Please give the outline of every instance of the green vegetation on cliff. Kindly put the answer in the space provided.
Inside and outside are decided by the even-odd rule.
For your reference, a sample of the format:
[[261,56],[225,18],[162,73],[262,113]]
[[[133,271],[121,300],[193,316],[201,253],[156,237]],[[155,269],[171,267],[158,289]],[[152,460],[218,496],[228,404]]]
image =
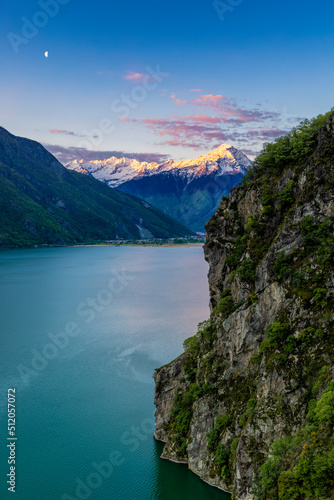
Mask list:
[[305,423],[295,436],[289,436],[276,440],[272,445],[270,452],[270,457],[260,468],[260,472],[254,489],[256,500],[302,500],[331,500],[334,488],[334,382],[329,382],[326,389],[318,400],[312,398],[309,403],[309,409]]
[[[315,152],[319,131],[326,122],[330,116],[331,112],[326,113],[311,120],[306,119],[302,122],[288,134],[277,139],[272,143],[265,144],[261,153],[255,160],[253,165],[248,171],[243,180],[245,182],[258,179],[262,176],[266,176],[272,174],[276,177],[285,171],[285,169],[305,164]],[[279,197],[281,206],[286,208],[294,202],[292,189],[294,180],[290,180],[286,188],[281,191]],[[262,196],[268,196],[267,188]],[[270,205],[270,194],[268,201]]]
[[[332,500],[334,496],[334,226],[334,112],[303,123],[289,134],[266,145],[239,187],[233,189],[229,197],[225,198],[207,226],[206,257],[211,267],[209,271],[211,318],[196,336],[186,341],[180,381],[175,386],[175,400],[180,401],[186,396],[188,404],[187,425],[182,436],[182,443],[174,440],[173,420],[180,410],[175,405],[165,430],[165,456],[179,455],[188,460],[194,470],[206,480],[232,492],[235,499],[278,500]],[[210,391],[202,391],[206,383]],[[163,380],[163,368],[158,377]]]

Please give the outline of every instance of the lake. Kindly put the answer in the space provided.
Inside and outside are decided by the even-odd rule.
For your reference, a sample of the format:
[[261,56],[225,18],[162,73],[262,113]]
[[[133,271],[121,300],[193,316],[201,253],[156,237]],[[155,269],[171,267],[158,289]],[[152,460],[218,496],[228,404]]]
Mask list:
[[0,251],[0,284],[1,324],[0,357],[1,374],[0,391],[1,438],[0,449],[0,499],[14,498],[7,488],[6,475],[9,471],[7,439],[7,388],[16,388],[16,496],[17,500],[68,500],[79,499],[116,500],[228,500],[229,495],[204,483],[184,466],[159,459],[163,445],[154,441],[154,382],[152,376],[154,369],[168,362],[181,353],[184,339],[195,333],[197,324],[209,317],[208,267],[200,247],[79,247]]

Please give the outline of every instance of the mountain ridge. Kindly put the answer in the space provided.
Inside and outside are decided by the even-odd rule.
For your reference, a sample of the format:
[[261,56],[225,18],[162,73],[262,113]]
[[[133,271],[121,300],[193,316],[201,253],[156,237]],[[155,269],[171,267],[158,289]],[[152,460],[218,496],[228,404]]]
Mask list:
[[195,159],[177,161],[169,160],[160,164],[156,163],[139,162],[133,159],[125,158],[118,159],[114,157],[106,160],[89,161],[75,160],[66,164],[66,168],[92,176],[111,186],[145,200],[171,216],[194,231],[203,232],[205,224],[216,210],[222,197],[228,194],[230,189],[240,181],[253,163],[242,152],[227,144],[223,144],[210,152]]
[[[93,175],[96,178],[106,183],[111,187],[117,187],[127,181],[174,170],[191,169],[191,173],[196,173],[196,169],[202,175],[213,172],[220,173],[240,173],[245,174],[247,169],[252,163],[244,154],[232,146],[227,144],[222,144],[205,155],[202,155],[195,159],[177,161],[169,160],[161,163],[151,162],[141,162],[135,159],[125,157],[119,158],[113,157],[103,160],[73,160],[65,164],[66,168],[79,172]],[[221,160],[226,160],[223,165]]]

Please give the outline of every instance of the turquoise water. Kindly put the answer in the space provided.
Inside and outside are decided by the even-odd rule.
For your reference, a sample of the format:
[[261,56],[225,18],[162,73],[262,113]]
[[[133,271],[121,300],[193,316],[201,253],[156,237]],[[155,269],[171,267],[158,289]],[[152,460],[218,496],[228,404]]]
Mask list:
[[[1,370],[0,393],[0,499],[15,498],[19,500],[70,500],[75,499],[120,500],[227,500],[228,495],[204,483],[184,466],[159,459],[163,447],[152,438],[154,423],[154,383],[152,377],[154,369],[171,360],[181,352],[183,339],[195,333],[197,323],[208,317],[208,299],[207,268],[201,247],[159,248],[87,247],[83,248],[16,250],[0,251],[0,286],[1,320],[0,361]],[[9,387],[16,387],[16,495],[7,491],[7,391]]]

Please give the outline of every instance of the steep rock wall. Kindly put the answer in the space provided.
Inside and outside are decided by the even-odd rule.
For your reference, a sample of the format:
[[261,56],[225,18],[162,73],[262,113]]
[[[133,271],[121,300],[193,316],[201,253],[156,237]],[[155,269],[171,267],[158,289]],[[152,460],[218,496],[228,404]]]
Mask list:
[[[224,198],[217,212],[207,225],[207,241],[204,255],[210,266],[209,277],[211,318],[200,326],[198,334],[185,344],[185,354],[155,372],[156,438],[165,442],[163,458],[187,462],[191,470],[207,482],[233,494],[236,499],[251,500],[255,498],[254,481],[259,474],[260,466],[269,456],[271,444],[278,438],[296,434],[304,424],[311,399],[320,397],[328,382],[334,379],[334,275],[333,271],[334,245],[334,115],[332,113],[318,135],[313,153],[302,161],[289,163],[268,173],[262,173],[234,189],[228,198]],[[320,375],[325,365],[326,376]]]

